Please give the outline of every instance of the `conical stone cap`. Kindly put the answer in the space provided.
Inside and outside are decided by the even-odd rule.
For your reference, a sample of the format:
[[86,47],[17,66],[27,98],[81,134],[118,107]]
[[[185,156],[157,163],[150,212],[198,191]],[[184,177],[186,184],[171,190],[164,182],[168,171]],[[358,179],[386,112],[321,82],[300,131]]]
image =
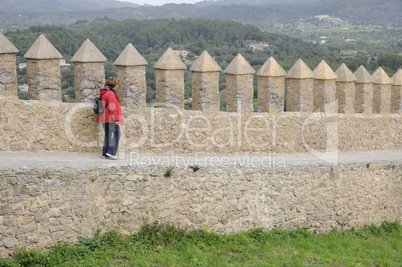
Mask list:
[[170,47],[164,52],[164,53],[160,59],[155,63],[154,67],[155,69],[166,70],[186,70],[187,68],[186,66],[181,60],[173,51]]
[[286,75],[286,78],[303,79],[310,78],[314,78],[314,74],[311,70],[304,62],[302,59],[299,59],[293,66]]
[[43,34],[39,36],[39,37],[30,48],[26,53],[23,58],[30,59],[58,59],[63,57],[54,46],[50,43],[46,37]]
[[3,35],[0,31],[0,54],[10,54],[17,53],[20,51]]
[[335,73],[323,59],[319,64],[314,70],[315,79],[320,80],[329,80],[336,79],[338,78],[336,74]]
[[240,75],[247,74],[253,74],[256,72],[255,71],[252,67],[247,61],[241,54],[238,54],[227,67],[224,72],[226,74]]
[[129,43],[119,56],[114,63],[114,65],[121,66],[145,66],[149,64],[147,62],[142,56],[131,43]]
[[356,77],[357,78],[356,83],[373,83],[374,81],[373,77],[370,75],[363,65],[361,65],[356,71],[354,74]]
[[338,77],[337,80],[339,82],[349,82],[356,81],[357,79],[356,77],[347,66],[343,63],[335,72]]
[[392,84],[395,85],[402,85],[402,71],[400,68],[392,77]]
[[71,60],[73,62],[80,62],[84,63],[95,62],[105,62],[108,60],[107,59],[97,48],[88,38],[81,46],[74,55]]
[[273,57],[270,57],[264,64],[257,73],[257,76],[277,77],[281,77],[286,75],[286,73],[283,69]]
[[373,73],[372,77],[374,78],[374,83],[377,84],[391,84],[392,82],[391,78],[390,78],[384,70],[380,67]]
[[223,70],[221,68],[216,62],[210,55],[207,51],[204,51],[201,55],[193,64],[190,69],[190,71],[195,72],[218,72]]

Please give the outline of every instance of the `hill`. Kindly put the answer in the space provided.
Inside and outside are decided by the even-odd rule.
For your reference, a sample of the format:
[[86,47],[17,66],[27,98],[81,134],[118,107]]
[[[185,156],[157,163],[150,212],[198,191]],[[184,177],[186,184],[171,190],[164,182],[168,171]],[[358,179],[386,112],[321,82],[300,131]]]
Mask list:
[[[154,7],[144,6],[133,8],[127,7],[123,8],[101,9],[106,6],[125,5],[125,3],[109,0],[75,0],[61,1],[38,0],[35,8],[30,0],[15,0],[27,9],[34,10],[40,10],[44,3],[49,3],[48,10],[52,7],[52,12],[7,13],[0,16],[1,31],[6,31],[26,28],[33,25],[68,25],[80,20],[92,21],[93,19],[106,17],[117,20],[122,20],[134,18],[141,20],[158,19],[175,19],[198,18],[207,19],[230,20],[253,25],[270,32],[288,35],[324,45],[336,50],[340,54],[357,54],[361,56],[377,56],[388,52],[402,53],[402,20],[400,14],[402,7],[402,0],[390,0],[386,1],[378,0],[317,0],[313,1],[301,0],[290,0],[276,4],[278,0],[233,0],[206,1],[200,2],[195,5],[187,4],[169,4]],[[9,0],[0,0],[0,7],[9,4]],[[70,8],[81,9],[74,11],[60,11],[61,8]],[[87,8],[99,8],[96,10],[82,10]],[[94,1],[98,1],[98,4],[89,4]],[[58,3],[59,7],[53,7]]]
[[133,3],[116,1],[117,0],[33,0],[0,0],[0,14],[20,13],[43,12],[71,11],[92,10],[106,9],[111,8],[134,7],[138,7],[139,5]]
[[208,0],[204,1],[198,2],[194,5],[201,7],[203,7],[212,5],[217,6],[238,5],[246,5],[255,6],[262,5],[283,4],[291,4],[305,2],[310,2],[319,1],[317,0]]

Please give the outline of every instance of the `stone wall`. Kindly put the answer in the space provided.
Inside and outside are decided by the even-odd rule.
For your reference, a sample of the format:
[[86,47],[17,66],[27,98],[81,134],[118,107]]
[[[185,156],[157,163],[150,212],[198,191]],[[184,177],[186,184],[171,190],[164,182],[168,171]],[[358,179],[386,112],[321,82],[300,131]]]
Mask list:
[[25,168],[17,170],[0,169],[0,192],[2,200],[0,204],[0,256],[5,257],[17,247],[27,246],[33,248],[47,247],[61,240],[77,241],[77,236],[92,236],[98,228],[107,229],[116,228],[125,233],[132,233],[141,227],[143,218],[147,218],[151,222],[155,220],[166,223],[173,223],[190,229],[208,227],[212,231],[230,233],[257,227],[262,227],[269,230],[274,228],[291,229],[305,227],[317,233],[327,232],[333,229],[360,227],[368,224],[401,219],[401,191],[402,163],[373,164],[358,164],[331,166],[295,166],[270,168],[262,167],[202,167],[196,172],[189,168],[175,168],[171,177],[163,177],[167,167],[158,166],[138,167],[121,166],[105,168],[63,168],[55,169]]
[[16,62],[16,58],[15,54],[0,54],[0,94],[5,95],[9,97],[17,97],[17,82]]
[[[402,117],[398,114],[336,114],[286,112],[281,114],[269,113],[244,113],[222,112],[207,114],[200,111],[183,110],[176,108],[147,108],[136,110],[123,108],[125,123],[122,127],[122,137],[119,147],[120,153],[135,151],[158,153],[172,151],[188,153],[197,152],[231,153],[238,152],[272,152],[287,153],[319,151],[324,152],[333,149],[344,151],[360,151],[398,149],[402,148]],[[0,126],[0,151],[30,151],[35,152],[48,151],[99,152],[103,142],[103,130],[96,122],[96,118],[90,103],[68,103],[45,101],[24,101],[0,98]]]
[[59,59],[36,60],[28,59],[27,64],[27,75],[29,90],[29,99],[51,101],[51,100],[62,101],[61,86],[61,79]]

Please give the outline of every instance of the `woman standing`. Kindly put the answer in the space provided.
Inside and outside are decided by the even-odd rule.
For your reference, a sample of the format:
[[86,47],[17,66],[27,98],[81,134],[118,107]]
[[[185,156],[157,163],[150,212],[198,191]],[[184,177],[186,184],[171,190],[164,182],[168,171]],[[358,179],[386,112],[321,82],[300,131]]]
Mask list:
[[97,118],[97,122],[102,123],[104,130],[105,134],[102,154],[100,158],[107,159],[111,159],[116,160],[117,158],[116,154],[120,137],[120,129],[119,125],[124,122],[121,110],[120,102],[115,92],[119,82],[117,78],[112,76],[108,78],[104,87],[100,89],[100,92],[102,104],[105,109],[104,113],[101,115],[98,114]]

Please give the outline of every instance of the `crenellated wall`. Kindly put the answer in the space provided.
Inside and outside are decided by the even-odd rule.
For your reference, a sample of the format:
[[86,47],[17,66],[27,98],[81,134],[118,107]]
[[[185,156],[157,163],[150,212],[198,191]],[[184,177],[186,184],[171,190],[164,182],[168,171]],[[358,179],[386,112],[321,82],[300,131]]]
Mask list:
[[[231,153],[238,151],[266,151],[290,153],[294,152],[327,151],[338,149],[342,151],[358,151],[396,149],[401,148],[401,95],[400,91],[401,71],[397,72],[391,80],[381,68],[372,76],[361,66],[354,75],[344,64],[335,72],[323,61],[312,71],[300,58],[287,74],[271,56],[258,72],[258,112],[253,112],[253,76],[254,70],[239,53],[225,70],[227,85],[227,112],[219,112],[219,66],[208,53],[204,52],[192,66],[193,77],[193,95],[194,111],[184,110],[184,71],[186,67],[169,47],[155,65],[156,73],[157,108],[145,107],[145,68],[147,62],[130,43],[116,61],[118,69],[118,79],[122,82],[117,92],[121,98],[125,120],[120,152],[132,151],[159,152],[174,150],[182,152],[208,151],[212,152]],[[26,54],[29,77],[29,95],[36,100],[22,101],[10,96],[10,92],[17,94],[16,90],[0,90],[0,102],[6,108],[0,110],[1,142],[0,151],[72,151],[81,152],[98,151],[102,143],[102,131],[97,124],[89,102],[98,94],[98,88],[105,82],[104,63],[107,59],[101,53],[89,40],[85,41],[73,57],[77,104],[62,103],[60,97],[60,69],[45,65],[55,61],[62,56],[42,34]],[[7,88],[16,83],[16,76],[10,70],[16,63],[11,61],[17,50],[3,35],[0,39],[0,56],[5,59],[0,66],[0,84]],[[288,87],[285,91],[285,78]]]

